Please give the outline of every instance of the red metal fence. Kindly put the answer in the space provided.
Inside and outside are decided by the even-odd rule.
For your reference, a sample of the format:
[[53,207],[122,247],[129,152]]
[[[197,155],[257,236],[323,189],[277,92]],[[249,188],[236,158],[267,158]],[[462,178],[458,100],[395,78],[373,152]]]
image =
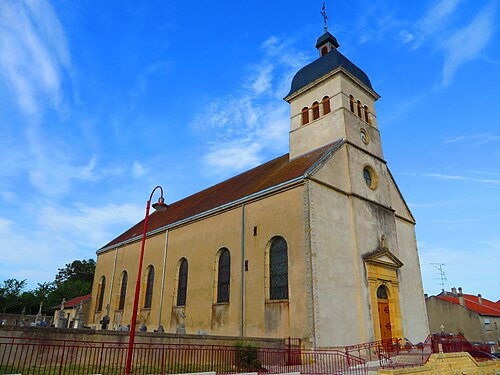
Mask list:
[[[242,372],[254,372],[274,374],[290,372],[298,372],[312,374],[334,374],[367,375],[366,362],[352,355],[348,357],[341,351],[322,351],[304,350],[291,344],[285,349],[259,348],[244,345],[228,346],[153,344],[135,343],[134,350],[132,374],[136,375],[149,374],[166,374],[214,371],[221,375]],[[117,374],[124,373],[127,347],[125,343],[32,339],[20,339],[0,337],[0,374],[22,373],[24,375],[58,375]]]
[[345,347],[345,351],[347,356],[354,354],[368,362],[378,360],[381,368],[391,368],[421,366],[427,362],[431,354],[436,353],[468,352],[479,351],[491,352],[491,346],[485,345],[473,345],[461,334],[456,335],[452,334],[430,334],[423,343],[413,344],[407,339],[400,339],[394,338],[390,340],[382,340]]

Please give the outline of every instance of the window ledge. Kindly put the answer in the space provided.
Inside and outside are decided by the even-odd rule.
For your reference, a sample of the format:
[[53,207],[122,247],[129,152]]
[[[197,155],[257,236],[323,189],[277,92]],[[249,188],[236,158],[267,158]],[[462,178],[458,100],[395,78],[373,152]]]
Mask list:
[[287,304],[289,303],[289,299],[285,299],[273,300],[268,299],[267,301],[266,299],[266,304],[282,304],[286,303]]

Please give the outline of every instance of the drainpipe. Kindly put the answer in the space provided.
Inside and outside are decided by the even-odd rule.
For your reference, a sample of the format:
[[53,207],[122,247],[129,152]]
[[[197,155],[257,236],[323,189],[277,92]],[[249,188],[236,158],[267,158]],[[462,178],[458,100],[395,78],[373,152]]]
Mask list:
[[240,335],[242,338],[245,334],[245,320],[246,316],[245,311],[245,204],[242,204],[241,232],[241,289],[240,293],[241,297],[240,304]]
[[168,244],[168,237],[169,231],[167,228],[165,235],[165,246],[163,262],[162,280],[160,298],[160,302],[158,320],[158,332],[164,332],[164,328],[161,324],[161,319],[163,303],[164,289],[165,282],[166,268],[166,263]]

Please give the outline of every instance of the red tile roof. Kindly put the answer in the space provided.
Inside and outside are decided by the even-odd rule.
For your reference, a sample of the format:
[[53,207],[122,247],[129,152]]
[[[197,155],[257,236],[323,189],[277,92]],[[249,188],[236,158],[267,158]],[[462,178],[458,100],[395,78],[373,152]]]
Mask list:
[[[78,306],[82,301],[82,303],[88,301],[86,300],[90,300],[92,296],[92,294],[87,294],[87,295],[76,297],[65,302],[64,305],[65,308],[72,308]],[[59,305],[54,308],[56,309],[60,309],[61,305],[60,303]]]
[[[303,176],[313,165],[329,152],[338,149],[343,143],[342,139],[289,161],[289,154],[284,155],[252,169],[171,204],[165,212],[155,212],[150,215],[148,223],[148,233],[158,229],[219,207]],[[143,220],[101,248],[103,250],[141,235],[143,230]]]
[[[478,296],[467,294],[463,294],[465,305],[465,307],[482,315],[496,316],[500,317],[500,304],[494,302],[486,299],[482,297],[482,304],[480,304]],[[454,295],[450,294],[445,295],[441,293],[442,294],[435,296],[438,298],[455,304],[459,304],[459,298]]]

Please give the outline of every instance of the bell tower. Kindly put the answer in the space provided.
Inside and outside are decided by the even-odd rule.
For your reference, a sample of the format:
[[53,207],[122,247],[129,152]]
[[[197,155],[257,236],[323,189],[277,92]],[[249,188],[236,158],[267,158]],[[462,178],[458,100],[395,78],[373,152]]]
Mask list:
[[383,159],[383,156],[375,109],[375,103],[380,97],[374,90],[368,77],[363,71],[338,51],[340,46],[336,38],[326,30],[318,39],[315,46],[319,52],[319,58],[297,72],[292,81],[290,92],[284,99],[290,104],[291,111],[290,148],[290,160],[343,138],[348,142],[360,147],[378,158]]

